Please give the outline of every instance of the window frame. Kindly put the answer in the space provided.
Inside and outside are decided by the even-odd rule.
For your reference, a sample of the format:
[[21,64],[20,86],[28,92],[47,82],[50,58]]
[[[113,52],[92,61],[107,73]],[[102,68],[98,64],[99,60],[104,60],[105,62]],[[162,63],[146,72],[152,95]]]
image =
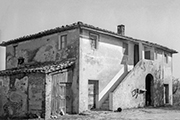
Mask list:
[[165,59],[165,63],[168,64],[169,60],[168,59],[168,54],[166,52],[164,55]]
[[[59,35],[58,38],[58,50],[60,50],[64,49],[67,45],[67,34],[62,34],[64,35]],[[63,44],[61,43],[64,43],[64,47],[63,45],[62,47]],[[64,40],[64,42],[62,41]],[[64,38],[64,39],[63,39],[63,38]]]
[[158,51],[155,50],[154,60],[157,60],[158,58]]
[[0,87],[4,86],[3,85],[3,81],[1,79],[0,81]]
[[123,49],[123,55],[124,55],[128,56],[129,54],[129,49],[128,51],[129,47],[129,46],[127,42],[123,42],[123,47],[122,45]]
[[13,52],[15,58],[17,54],[17,49],[18,45],[16,44],[17,45],[13,45]]
[[155,53],[152,53],[152,47],[150,46],[145,45],[144,48],[144,59],[149,60],[154,60],[153,56],[151,56]]
[[[96,49],[98,49],[99,37],[100,36],[96,33],[94,33],[90,32],[89,34],[89,38],[91,41],[91,48]],[[97,39],[94,39],[95,38]]]

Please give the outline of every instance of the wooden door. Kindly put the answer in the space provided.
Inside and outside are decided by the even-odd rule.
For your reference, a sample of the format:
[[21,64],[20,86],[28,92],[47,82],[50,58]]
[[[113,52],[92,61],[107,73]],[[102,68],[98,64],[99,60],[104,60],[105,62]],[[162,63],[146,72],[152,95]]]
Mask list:
[[88,83],[88,109],[92,109],[97,107],[98,92],[98,81],[96,80],[89,80]]
[[58,114],[63,110],[64,113],[71,113],[71,109],[72,105],[71,102],[72,100],[71,93],[72,95],[71,90],[71,83],[68,83],[67,80],[67,74],[66,72],[64,73],[60,73],[52,75],[52,87],[51,104],[51,114],[54,115]]
[[59,114],[61,111],[62,109],[65,113],[66,112],[66,108],[65,104],[66,106],[65,93],[66,88],[65,90],[65,84],[60,84],[61,80],[62,80],[58,74],[56,74],[52,76],[52,88],[51,103],[51,114],[54,115]]
[[67,84],[66,85],[66,91],[65,95],[66,103],[66,113],[72,113],[72,94],[71,85],[73,84],[69,83]]

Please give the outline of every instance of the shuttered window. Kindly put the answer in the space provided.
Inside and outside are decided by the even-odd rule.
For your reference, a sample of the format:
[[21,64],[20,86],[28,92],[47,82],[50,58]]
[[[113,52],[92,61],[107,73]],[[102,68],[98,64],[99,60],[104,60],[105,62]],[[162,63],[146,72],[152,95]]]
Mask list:
[[66,47],[67,45],[67,35],[60,35],[59,38],[59,44],[58,49],[60,50]]

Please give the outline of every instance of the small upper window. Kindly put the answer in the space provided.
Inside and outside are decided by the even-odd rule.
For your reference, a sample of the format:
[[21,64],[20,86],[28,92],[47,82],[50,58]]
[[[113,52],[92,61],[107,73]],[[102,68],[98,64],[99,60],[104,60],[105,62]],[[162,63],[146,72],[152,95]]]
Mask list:
[[97,49],[98,43],[98,35],[90,33],[91,45],[92,48]]
[[123,42],[123,53],[124,55],[128,55],[128,43]]
[[3,81],[0,81],[0,87],[3,86]]
[[153,56],[151,56],[155,53],[152,54],[152,48],[147,46],[144,46],[144,58],[148,60],[153,60]]
[[17,45],[14,45],[13,48],[14,56],[18,55],[17,54]]
[[158,53],[159,52],[155,51],[155,59],[158,59]]
[[63,35],[59,36],[59,44],[58,48],[61,49],[65,48],[67,44],[67,35]]
[[24,62],[24,58],[23,57],[19,57],[18,60],[18,65],[22,65]]
[[165,62],[168,63],[168,55],[166,54],[164,54],[165,58]]
[[145,59],[150,60],[151,60],[151,51],[145,51]]

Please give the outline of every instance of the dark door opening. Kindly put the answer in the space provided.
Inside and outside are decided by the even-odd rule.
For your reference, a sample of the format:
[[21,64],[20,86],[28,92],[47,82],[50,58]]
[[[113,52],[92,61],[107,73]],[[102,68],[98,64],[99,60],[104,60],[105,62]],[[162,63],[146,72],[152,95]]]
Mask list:
[[97,107],[98,93],[98,80],[89,80],[88,83],[88,109],[93,109]]
[[150,106],[154,104],[153,103],[152,104],[153,100],[152,94],[153,96],[152,92],[153,94],[153,76],[150,74],[149,73],[146,77],[146,83],[145,81],[146,87],[146,101],[145,102],[146,106]]
[[134,67],[139,61],[139,45],[135,44],[134,47]]
[[169,85],[168,84],[164,84],[165,96],[165,102],[166,104],[169,103]]

